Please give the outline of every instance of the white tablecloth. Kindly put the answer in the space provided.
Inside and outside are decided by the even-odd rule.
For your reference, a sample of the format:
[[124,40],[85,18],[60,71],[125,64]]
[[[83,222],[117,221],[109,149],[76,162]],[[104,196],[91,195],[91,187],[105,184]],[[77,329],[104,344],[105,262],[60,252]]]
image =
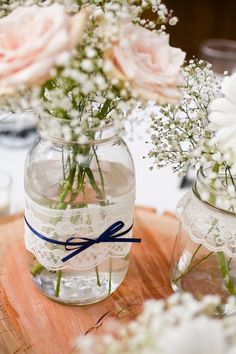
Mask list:
[[10,149],[4,148],[0,146],[0,157],[1,165],[0,169],[8,172],[12,177],[13,181],[11,195],[11,213],[14,213],[23,209],[24,203],[24,162],[26,157],[27,151],[26,149]]

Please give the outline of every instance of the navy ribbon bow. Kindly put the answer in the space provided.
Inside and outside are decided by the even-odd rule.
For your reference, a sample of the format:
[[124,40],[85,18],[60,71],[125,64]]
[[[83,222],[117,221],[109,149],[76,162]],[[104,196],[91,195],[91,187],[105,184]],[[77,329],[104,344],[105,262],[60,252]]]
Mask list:
[[[25,216],[25,222],[28,228],[32,231],[34,235],[47,242],[58,245],[64,246],[66,251],[73,251],[67,256],[61,259],[63,263],[69,260],[85,250],[93,245],[101,243],[114,242],[126,243],[130,242],[135,243],[140,243],[142,239],[134,238],[124,238],[120,239],[120,237],[125,235],[129,233],[133,227],[133,223],[127,230],[117,233],[124,228],[124,222],[118,221],[113,224],[96,239],[92,239],[83,237],[72,237],[68,238],[65,242],[52,239],[45,236],[41,234],[31,226]],[[81,241],[74,241],[76,240],[83,240]]]

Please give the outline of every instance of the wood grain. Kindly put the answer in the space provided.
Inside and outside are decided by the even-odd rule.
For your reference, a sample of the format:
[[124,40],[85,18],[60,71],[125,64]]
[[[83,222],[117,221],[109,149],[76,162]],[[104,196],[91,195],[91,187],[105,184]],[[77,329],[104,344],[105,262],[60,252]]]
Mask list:
[[157,215],[153,209],[138,207],[136,211],[134,235],[142,238],[142,244],[133,245],[132,254],[128,275],[117,291],[109,298],[98,304],[85,307],[76,307],[59,304],[47,299],[34,286],[29,272],[27,268],[27,253],[24,247],[23,238],[23,222],[21,216],[11,222],[4,223],[0,228],[0,256],[1,260],[0,283],[0,354],[26,353],[31,354],[67,354],[72,353],[76,336],[92,332],[98,334],[103,332],[103,322],[112,317],[121,320],[131,320],[141,311],[144,300],[151,298],[166,298],[172,291],[169,282],[170,262],[173,245],[178,226],[178,222],[172,213]]

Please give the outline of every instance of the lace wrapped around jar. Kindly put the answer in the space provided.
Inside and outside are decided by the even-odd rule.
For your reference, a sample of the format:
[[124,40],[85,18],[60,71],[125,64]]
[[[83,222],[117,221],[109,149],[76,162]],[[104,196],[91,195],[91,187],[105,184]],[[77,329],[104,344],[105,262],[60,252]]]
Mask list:
[[[222,311],[225,313],[235,312],[235,307],[224,306],[227,297],[231,295],[236,296],[236,215],[232,210],[233,200],[230,201],[226,196],[226,190],[228,186],[224,175],[219,172],[218,177],[209,184],[209,177],[212,172],[212,167],[198,170],[197,180],[193,186],[192,191],[188,192],[179,203],[177,209],[177,213],[181,222],[174,249],[172,260],[172,286],[175,291],[178,290],[190,292],[198,299],[209,294],[220,295],[222,302]],[[230,183],[235,180],[233,178]]]
[[[39,131],[40,137],[31,150],[26,161],[25,178],[25,243],[32,256],[31,272],[35,283],[45,295],[62,302],[85,305],[99,301],[112,293],[122,282],[128,269],[130,248],[133,241],[132,236],[132,228],[134,215],[135,181],[133,162],[127,146],[112,125],[88,129],[86,137],[82,142],[77,136],[66,120],[41,118],[39,125]],[[70,138],[64,133],[71,129]]]

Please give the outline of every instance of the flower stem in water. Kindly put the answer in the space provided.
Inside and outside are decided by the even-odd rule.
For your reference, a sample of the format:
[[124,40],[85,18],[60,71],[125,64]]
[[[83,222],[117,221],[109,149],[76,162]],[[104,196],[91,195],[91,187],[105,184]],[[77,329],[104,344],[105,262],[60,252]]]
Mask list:
[[100,279],[98,266],[95,267],[96,272],[97,284],[100,288],[101,286],[101,284]]
[[181,278],[189,273],[202,263],[202,262],[206,260],[213,254],[214,254],[214,252],[210,252],[210,253],[201,259],[195,264],[191,267],[189,268],[183,273],[178,277],[174,279],[175,282],[179,281]]
[[57,272],[57,282],[55,292],[55,297],[59,297],[60,289],[62,275],[62,271],[61,270]]
[[[229,269],[224,253],[225,252],[217,252],[218,259],[221,272],[223,278],[225,283],[225,285],[230,295],[236,295],[236,291],[233,280],[230,278]],[[214,206],[216,202],[216,197],[212,192],[210,195],[210,203]],[[217,173],[218,175],[220,168],[220,167],[218,163],[215,163],[214,167],[213,165],[213,172]],[[215,221],[215,225],[213,226],[216,226],[218,221],[216,219]],[[214,182],[216,181],[214,181],[212,183],[214,188]],[[232,178],[232,182],[234,185],[234,182]]]
[[229,273],[229,269],[225,256],[223,252],[217,252],[221,273],[225,283],[225,285],[230,295],[236,295],[236,291],[235,286],[233,281],[230,277]]
[[112,282],[112,259],[110,256],[109,263],[109,287],[108,292],[109,296],[111,294]]

